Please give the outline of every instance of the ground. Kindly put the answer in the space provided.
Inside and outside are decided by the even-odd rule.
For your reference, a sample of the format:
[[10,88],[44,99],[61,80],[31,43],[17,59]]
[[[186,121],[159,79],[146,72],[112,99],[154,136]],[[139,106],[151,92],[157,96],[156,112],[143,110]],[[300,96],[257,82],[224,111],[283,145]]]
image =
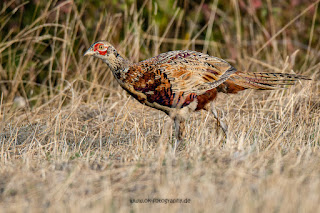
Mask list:
[[[187,132],[183,147],[174,151],[173,123],[164,113],[142,105],[128,96],[120,90],[104,100],[88,103],[82,98],[83,94],[75,94],[67,104],[47,104],[34,108],[12,108],[3,113],[1,118],[0,185],[0,208],[5,211],[15,212],[20,211],[69,211],[73,212],[86,211],[148,212],[154,210],[172,212],[277,212],[316,212],[320,210],[320,154],[319,150],[320,124],[319,92],[316,82],[301,82],[288,89],[273,91],[246,91],[236,95],[221,95],[216,101],[220,114],[229,125],[229,134],[226,139],[211,114],[200,112],[192,114],[186,127]],[[179,201],[163,199],[181,199],[183,203],[163,203]],[[131,203],[140,199],[148,203]]]

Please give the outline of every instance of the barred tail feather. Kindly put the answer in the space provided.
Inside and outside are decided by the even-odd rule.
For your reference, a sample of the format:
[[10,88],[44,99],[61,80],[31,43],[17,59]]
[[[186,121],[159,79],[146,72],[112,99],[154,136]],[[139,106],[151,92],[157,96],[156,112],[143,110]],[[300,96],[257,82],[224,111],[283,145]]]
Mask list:
[[301,80],[312,80],[307,77],[302,75],[301,75],[282,73],[259,73],[239,72],[239,71],[231,75],[229,79],[233,81],[233,83],[234,83],[245,88],[257,89],[266,90],[271,90],[275,89],[282,88],[287,85],[294,85],[296,81]]

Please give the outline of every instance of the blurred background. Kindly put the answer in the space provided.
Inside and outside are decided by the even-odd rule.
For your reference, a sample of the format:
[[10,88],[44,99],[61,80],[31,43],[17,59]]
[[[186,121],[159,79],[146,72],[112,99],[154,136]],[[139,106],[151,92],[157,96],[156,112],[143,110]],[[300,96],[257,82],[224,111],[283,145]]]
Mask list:
[[[253,71],[292,71],[310,75],[314,73],[320,57],[319,48],[320,21],[318,4],[313,0],[291,0],[287,1],[259,0],[206,1],[180,0],[129,0],[125,1],[111,0],[107,1],[63,0],[51,0],[47,1],[33,0],[2,0],[0,4],[0,21],[1,25],[0,38],[0,89],[3,103],[12,104],[14,100],[26,100],[26,104],[31,107],[37,106],[48,100],[71,83],[76,91],[87,91],[84,101],[88,101],[100,96],[91,96],[100,92],[108,94],[108,90],[92,85],[97,84],[109,88],[117,86],[106,66],[94,60],[82,57],[84,52],[92,43],[98,40],[107,40],[115,46],[121,53],[134,62],[145,59],[170,50],[187,49],[195,50],[226,59],[237,68]],[[288,56],[292,56],[295,61],[285,68],[279,64],[286,62]]]

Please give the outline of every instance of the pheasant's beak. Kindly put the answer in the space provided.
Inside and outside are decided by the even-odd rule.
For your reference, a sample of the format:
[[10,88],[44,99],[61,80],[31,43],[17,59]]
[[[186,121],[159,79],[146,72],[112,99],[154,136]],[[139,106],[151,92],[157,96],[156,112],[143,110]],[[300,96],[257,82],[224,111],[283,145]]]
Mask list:
[[83,56],[91,56],[95,54],[95,52],[91,49],[93,48],[89,48],[84,54]]

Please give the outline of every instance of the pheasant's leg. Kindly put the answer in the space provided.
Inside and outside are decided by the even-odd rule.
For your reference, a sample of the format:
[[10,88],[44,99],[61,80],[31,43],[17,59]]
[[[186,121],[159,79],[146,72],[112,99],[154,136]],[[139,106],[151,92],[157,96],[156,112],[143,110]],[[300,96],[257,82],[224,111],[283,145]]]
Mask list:
[[177,146],[180,143],[184,136],[185,126],[184,120],[182,120],[177,117],[174,118],[175,126],[175,136],[178,142]]
[[215,105],[212,101],[211,104],[211,111],[216,119],[218,123],[219,126],[221,127],[227,137],[228,126],[224,123],[224,122],[219,119],[217,111],[215,107]]
[[175,128],[175,136],[177,140],[179,136],[180,126],[180,122],[178,118],[176,118],[178,117],[174,118]]
[[185,122],[184,121],[180,121],[180,126],[179,137],[178,135],[179,140],[182,140],[184,138],[185,134]]

